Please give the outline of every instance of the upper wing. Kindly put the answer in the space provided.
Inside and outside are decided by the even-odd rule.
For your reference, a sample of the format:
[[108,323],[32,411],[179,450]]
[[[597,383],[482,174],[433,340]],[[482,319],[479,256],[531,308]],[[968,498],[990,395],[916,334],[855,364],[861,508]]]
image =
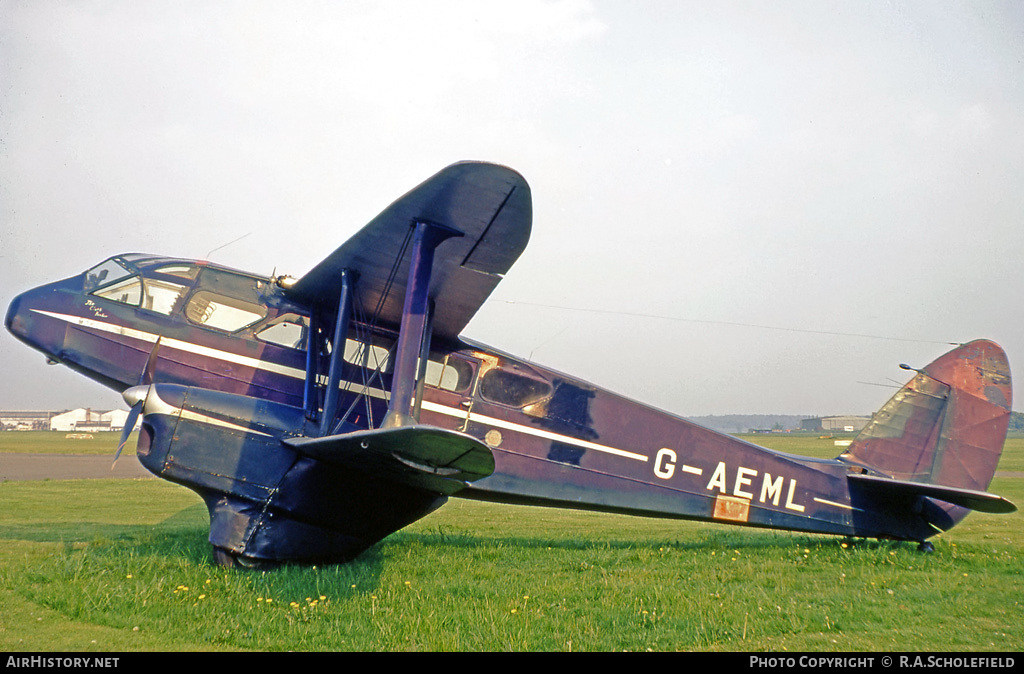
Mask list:
[[397,326],[400,322],[408,277],[408,251],[402,247],[414,222],[429,221],[462,232],[462,236],[449,239],[436,248],[429,295],[435,300],[434,334],[456,338],[527,245],[532,221],[531,189],[520,174],[504,166],[475,162],[464,162],[449,166],[396,201],[291,287],[287,294],[298,301],[333,313],[337,308],[340,273],[344,268],[357,273],[357,291],[364,308],[371,313],[380,305],[379,321]]

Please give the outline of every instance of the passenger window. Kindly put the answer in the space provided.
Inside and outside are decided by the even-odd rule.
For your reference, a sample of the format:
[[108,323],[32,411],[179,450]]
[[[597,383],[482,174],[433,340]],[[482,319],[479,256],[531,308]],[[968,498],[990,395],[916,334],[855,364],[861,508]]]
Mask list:
[[266,307],[206,291],[199,291],[194,294],[186,307],[186,316],[189,321],[200,325],[230,332],[234,332],[256,323],[266,315]]
[[185,286],[167,282],[150,279],[145,279],[145,295],[142,307],[169,316],[177,302],[187,290]]
[[426,370],[425,383],[430,386],[453,392],[465,390],[471,381],[473,374],[473,368],[471,364],[459,358],[446,357],[443,361],[428,360]]
[[383,372],[389,372],[391,367],[390,350],[382,346],[370,344],[347,338],[345,345],[344,360],[351,364],[373,370],[379,369]]
[[256,333],[256,337],[262,341],[293,349],[305,349],[307,326],[305,317],[290,314],[263,328]]
[[184,264],[176,264],[158,268],[154,271],[161,274],[180,277],[185,279],[192,280],[196,278],[198,272],[198,268],[192,265]]
[[484,398],[493,402],[518,408],[537,402],[551,396],[553,387],[545,381],[536,379],[498,368],[494,368],[486,372],[481,378],[480,393]]
[[138,277],[133,277],[126,280],[106,286],[94,292],[95,296],[133,306],[139,306],[142,298],[142,283]]

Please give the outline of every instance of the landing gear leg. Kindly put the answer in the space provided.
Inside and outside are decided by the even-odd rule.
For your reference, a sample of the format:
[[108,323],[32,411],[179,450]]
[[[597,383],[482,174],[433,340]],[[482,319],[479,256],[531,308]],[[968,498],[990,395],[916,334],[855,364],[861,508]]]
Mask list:
[[934,553],[935,549],[934,545],[928,541],[921,541],[918,546],[918,551],[924,553]]

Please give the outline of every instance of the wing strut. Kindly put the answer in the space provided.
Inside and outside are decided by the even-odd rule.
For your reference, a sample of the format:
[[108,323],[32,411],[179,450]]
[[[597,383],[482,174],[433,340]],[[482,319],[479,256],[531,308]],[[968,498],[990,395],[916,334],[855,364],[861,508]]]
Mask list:
[[341,288],[332,346],[327,385],[322,416],[320,420],[320,437],[328,435],[337,412],[341,374],[344,363],[343,355],[345,350],[345,343],[351,315],[352,299],[352,273],[346,269],[341,271]]
[[[306,372],[303,406],[307,420],[319,423],[319,436],[325,436],[330,432],[332,423],[337,414],[340,396],[339,386],[344,362],[345,342],[349,327],[352,310],[353,282],[355,276],[350,270],[344,269],[340,271],[340,293],[328,368],[327,380],[323,381],[325,391],[323,396],[320,395],[319,386],[322,368],[322,359],[321,354],[325,349],[326,336],[322,335],[320,326],[323,319],[317,311],[311,312],[307,339]],[[323,401],[321,412],[321,396]]]
[[310,322],[307,334],[306,377],[304,391],[304,406],[306,418],[311,421],[316,421],[319,408],[319,395],[316,384],[320,365],[320,352],[319,321],[318,312],[312,311],[310,315]]
[[395,428],[417,424],[418,411],[413,410],[413,400],[429,348],[432,309],[429,291],[435,248],[444,241],[461,233],[439,224],[417,220],[410,261],[409,275],[396,351],[395,367],[392,380],[392,394],[387,413],[380,428]]

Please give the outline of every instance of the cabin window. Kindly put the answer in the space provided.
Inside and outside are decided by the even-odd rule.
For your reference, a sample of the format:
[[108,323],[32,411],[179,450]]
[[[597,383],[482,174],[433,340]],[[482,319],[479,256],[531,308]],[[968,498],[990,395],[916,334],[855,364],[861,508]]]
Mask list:
[[161,267],[153,271],[160,274],[178,277],[190,280],[195,280],[199,270],[196,266],[187,264],[174,264]]
[[231,332],[235,332],[251,325],[263,319],[266,314],[266,308],[260,305],[206,291],[198,291],[192,297],[186,307],[185,313],[189,321],[203,326]]
[[552,388],[548,382],[498,368],[494,368],[485,372],[480,381],[480,393],[486,399],[492,402],[519,408],[539,401],[551,396]]
[[117,302],[133,306],[139,306],[142,298],[142,283],[138,277],[131,277],[131,278],[106,286],[95,291],[93,295]]
[[142,308],[150,310],[166,315],[170,315],[179,300],[187,291],[186,287],[178,284],[150,279],[146,279],[144,285],[144,295]]
[[430,386],[453,392],[465,390],[471,382],[473,374],[473,366],[468,362],[459,358],[445,356],[443,360],[428,360],[426,368],[425,383]]
[[260,290],[261,282],[256,278],[227,270],[208,267],[204,267],[198,275],[198,289],[214,294],[234,298],[236,302],[241,301],[248,303],[260,304]]
[[306,349],[307,318],[294,314],[288,314],[256,332],[256,337],[262,341],[287,348],[300,349]]
[[[426,365],[425,384],[448,391],[461,391],[468,388],[474,375],[474,366],[465,360],[436,353],[432,353]],[[384,344],[368,344],[359,340],[347,339],[345,345],[344,359],[347,363],[372,371],[379,370],[383,373],[390,373],[394,367],[393,352],[393,344],[388,345],[389,340],[384,340]]]
[[84,291],[87,292],[99,287],[111,284],[131,274],[125,267],[113,260],[108,260],[87,271],[85,275]]
[[345,351],[343,355],[344,360],[351,364],[371,370],[379,370],[383,372],[389,372],[391,368],[390,349],[379,345],[369,344],[357,340],[347,339],[345,343]]

